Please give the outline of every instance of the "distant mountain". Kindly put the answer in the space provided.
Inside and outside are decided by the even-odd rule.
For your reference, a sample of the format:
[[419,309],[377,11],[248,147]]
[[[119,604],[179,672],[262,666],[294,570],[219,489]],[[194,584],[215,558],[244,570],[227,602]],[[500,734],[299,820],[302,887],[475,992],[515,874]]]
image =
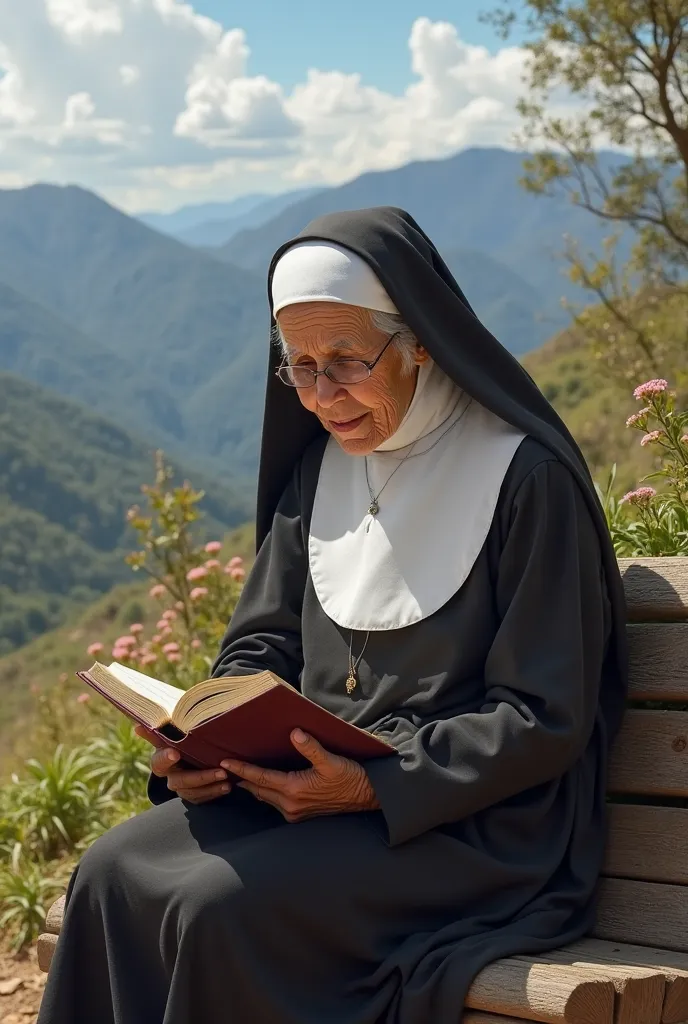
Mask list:
[[[83,337],[97,339],[96,352],[106,350],[120,361],[119,369],[108,370],[107,385],[123,399],[119,418],[130,416],[146,437],[161,439],[173,452],[220,459],[229,472],[231,453],[216,444],[200,449],[195,440],[196,427],[187,409],[195,393],[221,374],[232,376],[234,365],[253,361],[262,371],[266,363],[268,315],[264,281],[258,276],[236,268],[160,234],[118,211],[92,194],[75,187],[34,186],[23,190],[0,192],[0,280],[31,303],[40,305],[80,333],[79,348],[84,349]],[[250,465],[240,467],[242,472],[253,472],[257,451],[257,433],[263,396],[256,392],[251,420],[239,427],[254,438]],[[84,361],[73,345],[58,353],[66,374],[79,375]],[[213,411],[219,437],[223,420],[234,417],[226,402],[220,401]],[[69,398],[78,393],[74,387],[53,384]],[[132,377],[136,383],[129,402],[127,398]],[[57,348],[46,336],[46,352]]]
[[[274,250],[284,241],[296,234],[314,218],[325,213],[384,205],[398,206],[410,212],[443,252],[464,249],[478,250],[504,264],[538,291],[545,316],[556,312],[560,296],[576,292],[561,274],[561,262],[557,257],[563,248],[566,234],[581,240],[582,246],[596,248],[609,227],[563,198],[547,198],[527,193],[518,183],[522,175],[524,154],[496,148],[471,148],[446,159],[411,163],[399,169],[364,174],[352,181],[297,202],[263,226],[236,234],[219,252],[232,264],[264,274]],[[603,168],[618,164],[620,157],[602,153]]]
[[177,238],[179,233],[193,228],[205,222],[241,216],[270,198],[269,193],[252,193],[227,201],[186,205],[168,213],[152,212],[138,213],[137,218],[148,226]]
[[365,175],[346,185],[295,198],[293,194],[258,202],[247,215],[264,216],[269,203],[292,203],[259,227],[240,232],[228,245],[210,251],[191,247],[150,228],[81,188],[40,185],[21,190],[0,191],[0,367],[85,403],[204,472],[234,478],[237,487],[255,479],[262,416],[269,324],[265,272],[273,250],[321,212],[395,202],[409,210],[436,242],[482,320],[513,351],[520,354],[538,346],[565,321],[558,298],[569,288],[555,253],[561,249],[565,232],[581,239],[583,247],[595,244],[605,227],[564,201],[533,197],[518,186],[522,154],[486,149],[466,151],[446,160],[412,164],[394,171]]
[[305,188],[276,196],[267,196],[246,210],[216,215],[184,229],[167,230],[169,233],[188,244],[201,247],[208,246],[219,246],[227,242],[240,231],[260,226],[278,215],[294,203],[308,198],[323,189]]
[[[141,498],[140,485],[153,479],[154,469],[151,448],[117,425],[30,382],[4,372],[0,374],[0,654],[61,622],[74,607],[92,600],[132,572],[121,561],[130,541],[125,517],[126,509]],[[251,514],[250,502],[200,473],[179,467],[177,473],[205,491],[204,507],[213,534],[245,521]]]

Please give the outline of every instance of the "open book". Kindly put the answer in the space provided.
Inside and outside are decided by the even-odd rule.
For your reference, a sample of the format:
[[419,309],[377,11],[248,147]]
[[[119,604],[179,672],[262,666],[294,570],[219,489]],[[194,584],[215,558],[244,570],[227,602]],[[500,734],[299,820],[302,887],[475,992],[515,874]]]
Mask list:
[[303,766],[304,760],[291,744],[290,733],[297,727],[312,735],[330,752],[360,761],[394,753],[394,748],[385,741],[337,717],[304,696],[271,672],[206,680],[185,691],[118,663],[105,666],[97,662],[89,669],[76,675],[127,715],[156,734],[165,745],[176,746],[186,762],[199,767],[217,767],[224,758],[234,758],[267,767],[289,768]]

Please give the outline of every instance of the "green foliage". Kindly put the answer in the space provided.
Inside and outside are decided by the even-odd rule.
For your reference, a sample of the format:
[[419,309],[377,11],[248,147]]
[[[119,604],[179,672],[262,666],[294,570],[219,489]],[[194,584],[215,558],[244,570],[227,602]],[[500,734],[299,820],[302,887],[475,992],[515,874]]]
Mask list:
[[[601,256],[586,254],[576,242],[567,249],[572,280],[594,293],[601,307],[591,315],[578,310],[576,318],[609,370],[629,380],[663,371],[674,374],[688,362],[688,291],[684,285],[688,271],[688,126],[685,115],[688,98],[688,6],[684,0],[656,4],[653,0],[579,0],[565,5],[556,0],[527,0],[521,5],[532,58],[528,72],[528,96],[520,101],[525,144],[536,150],[526,163],[525,186],[532,192],[551,195],[564,191],[575,205],[590,212],[614,229]],[[569,117],[550,113],[552,100],[562,88],[580,100]],[[517,20],[515,0],[509,0],[490,17],[508,34]],[[598,148],[609,141],[632,155],[619,157],[612,169],[603,167]],[[634,240],[631,258],[619,267],[616,255],[619,239],[630,231]]]
[[616,466],[611,470],[605,491],[598,488],[616,551],[618,556],[688,556],[688,413],[677,410],[675,396],[664,379],[656,379],[639,386],[634,393],[635,398],[648,404],[627,419],[626,427],[643,433],[641,446],[654,449],[657,459],[657,468],[644,479],[655,480],[664,488],[658,492],[654,487],[646,485],[631,490],[618,500],[614,492]]
[[[77,608],[90,603],[128,575],[122,556],[133,535],[126,521],[126,509],[139,497],[141,486],[150,476],[151,457],[147,448],[120,428],[79,406],[8,374],[0,373],[0,656],[64,621]],[[243,499],[228,494],[221,484],[213,483],[204,497],[204,507],[210,514],[208,528],[216,530],[245,517]]]
[[64,887],[65,881],[64,873],[52,873],[43,862],[24,862],[20,846],[16,844],[9,862],[0,869],[0,905],[2,909],[0,916],[0,928],[9,939],[10,948],[15,951],[33,942],[42,930],[47,910],[53,900]]

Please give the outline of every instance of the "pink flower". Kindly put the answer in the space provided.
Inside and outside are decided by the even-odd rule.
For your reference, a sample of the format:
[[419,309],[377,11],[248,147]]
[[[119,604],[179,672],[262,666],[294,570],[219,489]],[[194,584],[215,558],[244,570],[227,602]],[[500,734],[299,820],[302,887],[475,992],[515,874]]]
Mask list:
[[160,632],[163,637],[170,634],[172,632],[172,628],[168,622],[165,622],[161,628],[160,627]]
[[196,638],[191,641],[191,647],[194,649],[199,649],[201,646],[201,641]]
[[149,597],[156,599],[162,597],[166,592],[166,587],[162,584],[155,584],[149,591]]
[[89,702],[91,698],[91,694],[85,692],[78,695],[76,699],[77,703],[81,704],[85,704]]
[[663,431],[659,430],[654,430],[644,435],[640,442],[641,446],[645,446],[656,441],[663,435]]
[[91,656],[96,656],[104,650],[104,645],[99,642],[95,642],[90,645],[87,649],[87,653]]
[[208,589],[204,587],[197,587],[192,589],[189,596],[191,600],[194,601],[206,596],[208,593]]
[[127,647],[114,647],[112,651],[112,656],[113,660],[118,661],[124,661],[129,660],[130,656],[130,649]]
[[235,567],[239,567],[243,565],[243,559],[238,556],[233,556],[228,563],[229,568]]
[[166,619],[162,618],[156,623],[156,627],[159,631],[167,627],[168,629],[168,623]]
[[177,617],[177,612],[172,609],[167,609],[162,615],[161,617],[163,621],[174,621]]
[[157,661],[157,654],[150,652],[143,655],[140,660],[141,665],[147,665],[152,664]]
[[663,379],[652,379],[640,385],[634,390],[633,395],[637,400],[641,400],[651,398],[664,392],[668,387],[668,382]]
[[170,653],[179,651],[179,647],[178,643],[174,642],[170,642],[166,644],[162,648],[164,653]]
[[179,611],[183,611],[185,606],[183,601],[178,601],[176,602],[175,603],[175,608]]
[[638,506],[646,506],[657,493],[655,489],[649,486],[645,486],[626,493],[621,500],[621,503],[629,503]]
[[134,635],[141,633],[144,629],[143,624],[139,623],[135,623],[130,626],[130,633]]
[[640,420],[651,411],[650,407],[645,407],[629,417],[626,421],[626,426],[630,427],[634,426],[639,423]]
[[151,643],[156,644],[160,643],[162,639],[162,638],[159,634],[155,634],[151,639]]
[[203,566],[193,568],[188,571],[186,575],[186,579],[191,582],[197,580],[204,578],[208,574],[208,570]]
[[205,562],[205,568],[209,570],[213,570],[219,568],[221,564],[218,559],[210,559]]
[[205,546],[205,551],[209,554],[215,554],[222,550],[222,543],[218,541],[209,541]]
[[688,433],[683,435],[682,435],[680,439],[680,442],[685,445],[688,445]]
[[125,635],[127,636],[122,636],[115,640],[114,645],[116,647],[134,647],[137,642],[137,638],[132,635]]
[[245,577],[245,570],[240,567],[234,567],[229,570],[229,573],[232,578],[236,580],[243,580]]
[[167,662],[177,663],[181,661],[181,654],[177,652],[170,652],[167,656]]

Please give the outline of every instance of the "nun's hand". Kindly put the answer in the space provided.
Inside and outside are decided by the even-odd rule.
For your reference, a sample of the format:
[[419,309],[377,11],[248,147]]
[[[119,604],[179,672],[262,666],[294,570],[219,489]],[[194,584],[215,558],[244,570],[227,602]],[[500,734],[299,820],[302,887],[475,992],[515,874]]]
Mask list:
[[229,773],[238,776],[243,780],[237,786],[248,791],[258,799],[271,805],[281,812],[286,821],[292,823],[318,816],[377,809],[379,805],[365,770],[356,762],[328,752],[312,737],[297,729],[290,735],[295,748],[311,762],[311,767],[300,771],[282,772],[266,769],[233,760],[225,760],[220,763]]
[[156,748],[151,758],[151,770],[155,776],[167,779],[167,787],[182,799],[194,804],[204,803],[219,798],[230,791],[231,786],[227,779],[227,773],[222,769],[197,770],[180,766],[180,754],[176,749],[165,747],[154,734],[141,726],[136,726],[135,731],[138,735],[147,740]]

